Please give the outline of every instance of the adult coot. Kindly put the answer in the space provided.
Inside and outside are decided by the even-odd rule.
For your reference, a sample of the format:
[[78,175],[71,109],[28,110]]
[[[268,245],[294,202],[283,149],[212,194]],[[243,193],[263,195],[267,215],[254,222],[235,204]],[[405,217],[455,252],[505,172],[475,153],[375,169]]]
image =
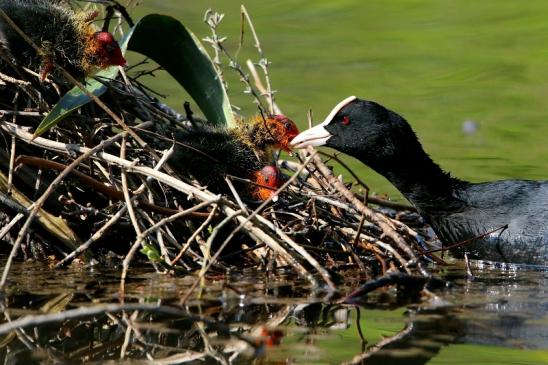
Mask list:
[[359,99],[353,96],[342,101],[333,109],[324,122],[298,135],[290,143],[297,148],[324,145],[355,157],[385,177],[417,208],[419,212],[430,224],[442,242],[448,245],[479,237],[470,243],[452,250],[458,254],[468,252],[475,258],[487,260],[546,265],[548,260],[548,181],[509,180],[481,183],[472,183],[454,178],[444,171],[425,153],[414,132],[403,117],[374,102]]

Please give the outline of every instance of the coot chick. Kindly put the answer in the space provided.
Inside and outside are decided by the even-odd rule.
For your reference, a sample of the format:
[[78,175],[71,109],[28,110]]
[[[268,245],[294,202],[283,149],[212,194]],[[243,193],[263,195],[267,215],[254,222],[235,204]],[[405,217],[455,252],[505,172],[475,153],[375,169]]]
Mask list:
[[193,128],[176,130],[174,137],[176,148],[170,162],[174,169],[186,175],[190,174],[202,185],[206,186],[212,191],[218,193],[230,193],[225,177],[232,176],[252,181],[248,184],[235,179],[233,183],[240,194],[247,198],[255,200],[267,200],[283,182],[282,175],[276,167],[272,157],[272,151],[278,149],[289,150],[289,141],[298,134],[295,123],[286,117],[277,115],[268,117],[260,121],[255,117],[248,125],[241,121],[235,129],[230,129],[208,126],[194,126]]
[[388,179],[417,209],[430,224],[443,243],[449,245],[482,236],[471,243],[455,248],[453,252],[460,255],[467,251],[474,258],[487,260],[546,265],[548,261],[548,181],[508,180],[480,183],[472,183],[454,178],[444,171],[425,153],[414,132],[403,117],[375,102],[349,97],[338,104],[330,113],[324,122],[298,135],[291,143],[296,149],[308,146],[328,146],[358,159]]
[[97,30],[92,23],[93,18],[98,14],[92,13],[76,12],[63,2],[54,0],[0,0],[0,7],[23,32],[41,49],[37,52],[9,25],[0,17],[0,50],[6,53],[16,65],[30,68],[39,72],[44,79],[53,68],[53,62],[57,62],[74,76],[81,79],[98,69],[114,65],[124,66],[126,62],[117,43],[109,32]]
[[272,162],[273,153],[278,150],[282,150],[287,152],[291,152],[290,141],[300,133],[294,121],[281,114],[266,116],[258,115],[248,120],[238,120],[237,125],[231,132],[254,150],[262,161],[267,161]]
[[282,186],[285,181],[284,176],[278,168],[274,165],[267,165],[260,170],[253,173],[251,178],[252,184],[249,188],[250,196],[257,201],[264,201],[272,197],[277,189]]

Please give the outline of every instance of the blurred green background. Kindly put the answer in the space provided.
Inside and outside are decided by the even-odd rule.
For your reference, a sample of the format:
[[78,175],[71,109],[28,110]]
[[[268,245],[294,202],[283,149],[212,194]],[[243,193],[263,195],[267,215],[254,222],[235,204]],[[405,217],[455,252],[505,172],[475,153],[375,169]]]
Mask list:
[[[278,102],[283,111],[302,127],[306,127],[306,111],[312,108],[316,122],[320,122],[335,104],[348,95],[355,95],[378,102],[403,115],[416,131],[426,150],[443,168],[460,178],[476,181],[510,178],[545,179],[548,175],[546,168],[548,124],[545,106],[548,93],[548,2],[492,0],[478,2],[441,0],[423,1],[362,1],[358,0],[270,1],[244,1],[253,20],[268,58],[272,62],[270,73]],[[210,32],[203,22],[203,14],[207,8],[226,14],[218,33],[228,36],[227,47],[235,53],[239,37],[241,0],[204,1],[144,0],[132,13],[136,19],[149,12],[169,14],[179,19],[201,39]],[[155,89],[168,95],[166,102],[180,110],[186,97],[177,84],[163,72],[149,82]],[[242,115],[253,115],[256,109],[249,96],[242,93],[243,87],[234,73],[227,69],[225,73],[231,75],[229,93],[232,103],[242,108]],[[396,199],[399,195],[386,180],[353,160],[352,164],[375,192],[388,193]],[[242,65],[248,57],[258,60],[248,31],[244,48],[237,58]],[[464,123],[477,129],[472,133],[464,133]]]

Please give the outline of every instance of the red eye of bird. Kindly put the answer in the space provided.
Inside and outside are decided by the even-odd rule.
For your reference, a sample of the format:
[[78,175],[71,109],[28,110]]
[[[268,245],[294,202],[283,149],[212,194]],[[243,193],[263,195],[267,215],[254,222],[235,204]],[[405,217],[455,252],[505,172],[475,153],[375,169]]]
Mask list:
[[344,125],[348,125],[350,124],[350,120],[349,116],[344,116],[342,120],[342,124]]
[[284,127],[286,130],[290,130],[292,126],[291,127],[291,123],[287,122],[284,123]]

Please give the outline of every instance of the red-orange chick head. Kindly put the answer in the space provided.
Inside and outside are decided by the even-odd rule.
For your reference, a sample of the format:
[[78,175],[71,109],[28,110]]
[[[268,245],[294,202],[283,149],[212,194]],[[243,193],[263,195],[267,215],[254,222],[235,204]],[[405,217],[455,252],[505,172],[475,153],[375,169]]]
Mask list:
[[123,66],[127,63],[118,44],[111,33],[103,31],[93,33],[89,53],[93,56],[95,65],[104,68],[116,65]]
[[273,165],[267,165],[260,170],[255,172],[252,177],[253,185],[251,188],[251,194],[253,198],[264,201],[272,197],[277,189],[285,182],[281,173],[277,167]]
[[260,334],[257,342],[261,345],[261,343],[269,347],[273,347],[279,345],[280,345],[281,340],[285,335],[283,331],[276,329],[268,329],[267,327],[263,327],[261,330],[261,334]]
[[291,151],[290,145],[290,141],[300,133],[295,123],[290,119],[283,115],[279,114],[267,118],[267,124],[270,131],[276,138],[277,144],[273,147],[286,151]]

